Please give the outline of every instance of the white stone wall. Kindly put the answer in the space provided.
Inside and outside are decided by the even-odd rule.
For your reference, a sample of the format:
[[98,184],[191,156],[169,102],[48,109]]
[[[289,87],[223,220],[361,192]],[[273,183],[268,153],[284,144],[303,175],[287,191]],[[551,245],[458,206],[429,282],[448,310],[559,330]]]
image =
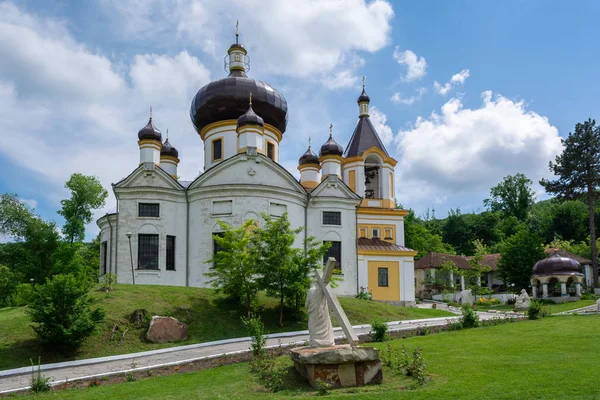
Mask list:
[[[343,280],[334,290],[337,294],[354,296],[358,293],[357,286],[358,272],[356,250],[356,201],[348,201],[347,199],[325,198],[316,197],[311,199],[309,204],[307,230],[308,236],[313,236],[320,241],[342,241],[342,263],[341,267]],[[322,211],[337,211],[341,212],[342,226],[326,225],[322,223]]]
[[[232,119],[231,123],[211,129],[204,135],[204,150],[205,170],[206,170],[219,163],[237,154],[237,136],[236,127],[237,121]],[[214,162],[213,163],[212,150],[212,141],[219,138],[223,138],[222,148],[223,158]]]

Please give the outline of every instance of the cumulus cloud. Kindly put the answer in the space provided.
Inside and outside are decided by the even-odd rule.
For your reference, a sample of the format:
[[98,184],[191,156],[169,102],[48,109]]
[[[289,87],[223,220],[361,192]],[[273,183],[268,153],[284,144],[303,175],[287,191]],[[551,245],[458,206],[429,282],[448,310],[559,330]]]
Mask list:
[[409,50],[401,51],[399,46],[396,46],[394,50],[393,57],[400,65],[406,66],[406,73],[402,76],[402,80],[405,81],[410,82],[418,80],[422,78],[426,75],[427,63],[424,57],[418,57],[413,51]]
[[[225,0],[221,1],[201,0],[183,0],[176,2],[161,0],[144,1],[142,6],[139,0],[103,0],[108,15],[114,18],[115,26],[123,30],[123,39],[152,39],[160,42],[170,38],[202,50],[220,59],[234,38],[235,19],[239,17],[241,40],[247,47],[254,62],[252,67],[266,72],[298,77],[327,77],[339,70],[348,70],[347,60],[357,51],[375,52],[388,45],[391,31],[391,20],[394,14],[391,4],[387,1],[346,0],[317,2],[313,1],[278,0]],[[235,9],[235,17],[230,11]]]
[[416,102],[420,101],[422,97],[427,91],[427,89],[423,87],[421,87],[417,89],[417,93],[418,94],[407,97],[403,97],[400,92],[395,92],[390,99],[393,103],[398,104],[412,105]]
[[439,94],[444,96],[450,92],[453,88],[459,85],[464,84],[465,80],[471,75],[468,69],[462,69],[459,73],[455,74],[451,77],[450,81],[442,85],[438,81],[434,81],[434,90]]
[[384,144],[387,145],[391,143],[393,139],[393,133],[391,127],[387,123],[387,116],[373,105],[369,110],[370,119],[376,131]]
[[443,105],[440,113],[433,113],[427,118],[419,117],[410,129],[400,131],[395,140],[397,150],[401,155],[397,170],[398,196],[401,201],[406,203],[427,201],[432,202],[438,199],[465,193],[473,197],[484,196],[494,182],[499,182],[504,176],[522,172],[535,182],[549,174],[547,165],[561,150],[561,141],[556,128],[550,124],[547,118],[527,109],[527,105],[522,101],[514,101],[501,95],[494,96],[490,90],[482,93],[483,102],[480,108],[472,109],[464,108],[460,100],[453,98]]

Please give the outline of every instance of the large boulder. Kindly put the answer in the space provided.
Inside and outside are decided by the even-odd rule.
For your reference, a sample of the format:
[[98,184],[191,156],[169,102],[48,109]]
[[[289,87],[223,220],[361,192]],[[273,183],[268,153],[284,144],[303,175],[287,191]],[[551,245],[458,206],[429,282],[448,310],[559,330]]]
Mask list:
[[146,334],[146,339],[153,343],[160,343],[181,341],[187,339],[188,335],[188,326],[185,324],[172,317],[153,316],[148,330]]
[[461,293],[460,294],[460,303],[463,305],[468,304],[472,305],[474,303],[474,299],[472,293],[470,289],[459,292]]

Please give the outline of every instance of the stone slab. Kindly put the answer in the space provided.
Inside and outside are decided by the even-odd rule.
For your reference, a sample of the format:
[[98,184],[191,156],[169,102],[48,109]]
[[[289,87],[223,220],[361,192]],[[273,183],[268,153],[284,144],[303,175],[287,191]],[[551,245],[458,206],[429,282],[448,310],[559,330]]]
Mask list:
[[306,346],[297,348],[291,350],[291,357],[293,361],[297,361],[306,364],[340,364],[353,362],[372,361],[380,360],[379,354],[377,349],[369,347],[358,347],[347,345],[335,345],[328,347],[323,347],[315,348]]

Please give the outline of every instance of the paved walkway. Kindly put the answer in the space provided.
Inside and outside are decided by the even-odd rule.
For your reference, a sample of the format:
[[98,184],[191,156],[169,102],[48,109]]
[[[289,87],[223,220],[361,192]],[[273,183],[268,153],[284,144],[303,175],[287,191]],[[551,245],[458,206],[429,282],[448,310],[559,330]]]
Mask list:
[[[52,385],[69,381],[120,374],[134,371],[151,369],[165,366],[186,364],[195,361],[248,351],[251,339],[247,337],[170,348],[144,352],[42,365],[41,369],[44,376],[51,378]],[[25,367],[11,370],[0,371],[0,394],[28,389],[30,384],[31,374],[31,367]],[[445,325],[450,320],[455,320],[459,317],[436,318],[389,322],[389,331],[409,330],[421,327],[429,327]],[[267,347],[301,345],[308,340],[308,331],[298,331],[271,335],[267,335]],[[370,325],[358,325],[353,327],[358,336],[369,334],[371,329]],[[480,312],[479,315],[482,320],[504,317],[504,314]],[[335,328],[336,339],[344,336],[340,328]]]

